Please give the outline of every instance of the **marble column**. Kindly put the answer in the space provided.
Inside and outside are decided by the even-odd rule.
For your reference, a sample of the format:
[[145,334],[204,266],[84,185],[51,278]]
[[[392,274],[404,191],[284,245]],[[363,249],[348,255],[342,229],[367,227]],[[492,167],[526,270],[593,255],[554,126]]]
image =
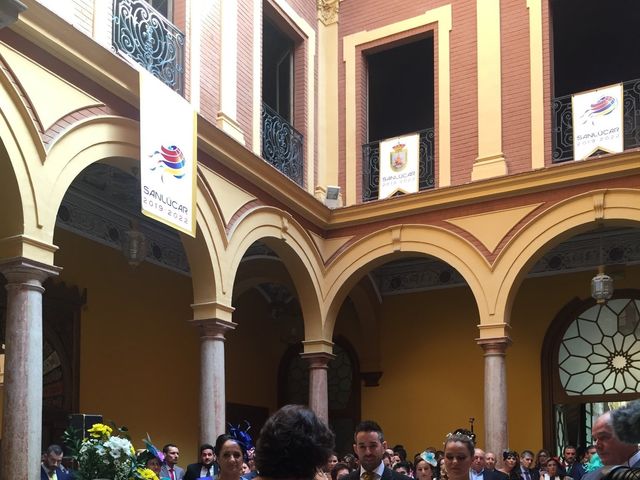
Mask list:
[[302,353],[301,357],[305,359],[309,362],[309,406],[316,414],[320,418],[328,424],[329,417],[328,412],[328,362],[336,356],[325,352],[319,352],[317,353]]
[[200,443],[214,443],[218,435],[225,433],[226,427],[226,413],[225,374],[225,352],[224,348],[225,336],[228,331],[235,329],[237,323],[218,319],[198,320],[201,338],[201,374],[200,397]]
[[42,295],[44,291],[42,284],[48,276],[57,274],[57,268],[23,259],[17,259],[0,264],[0,270],[6,278],[7,301],[5,345],[4,405],[3,413],[0,478],[34,480],[39,477],[42,435],[43,361]]
[[507,347],[512,343],[508,337],[479,339],[478,343],[482,348],[484,352],[484,396],[485,450],[498,454],[508,446],[507,409],[507,394],[505,357]]

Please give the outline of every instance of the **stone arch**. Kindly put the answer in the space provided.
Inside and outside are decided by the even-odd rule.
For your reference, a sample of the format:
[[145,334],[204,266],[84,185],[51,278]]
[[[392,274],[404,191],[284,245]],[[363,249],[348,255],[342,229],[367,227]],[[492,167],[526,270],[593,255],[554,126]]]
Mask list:
[[222,273],[221,259],[228,244],[228,240],[223,219],[205,175],[199,170],[198,174],[196,206],[196,221],[197,229],[195,238],[182,234],[181,238],[189,261],[191,271],[194,296],[194,304],[201,305],[221,301],[230,306],[231,302],[232,287],[226,283],[226,279]]
[[234,284],[240,263],[245,253],[254,242],[261,241],[278,254],[290,274],[296,289],[303,315],[306,340],[322,340],[331,341],[331,337],[323,337],[322,332],[323,314],[320,303],[321,263],[317,250],[310,237],[298,223],[287,213],[272,207],[262,207],[252,211],[242,218],[232,234],[227,254],[228,262],[226,270],[229,276],[228,281],[230,285]]
[[471,289],[477,304],[481,323],[488,323],[488,306],[484,286],[491,274],[489,264],[479,251],[463,238],[456,234],[439,227],[424,225],[396,225],[373,233],[343,251],[327,272],[326,283],[328,290],[325,297],[327,308],[327,316],[324,335],[330,338],[332,334],[339,309],[347,295],[367,271],[391,260],[418,254],[429,255],[448,263],[461,274]]
[[122,164],[128,164],[132,166],[139,157],[139,144],[138,123],[128,118],[112,116],[89,118],[74,124],[61,136],[55,140],[50,149],[43,167],[37,174],[38,185],[37,194],[43,206],[40,210],[43,228],[53,234],[58,209],[65,194],[76,177],[88,166],[98,161],[112,158],[121,159]]
[[[5,71],[0,71],[0,105],[2,105],[2,115],[0,115],[0,163],[3,172],[1,200],[9,202],[2,204],[15,206],[7,211],[8,215],[0,220],[0,238],[16,237],[25,233],[27,226],[36,226],[40,224],[38,217],[38,200],[36,196],[36,185],[31,176],[31,171],[36,167],[42,164],[46,155],[43,144],[31,117],[14,86]],[[36,228],[31,228],[30,236],[44,242]],[[19,248],[11,251],[8,255],[22,255]]]
[[[74,125],[53,143],[46,161],[39,174],[37,196],[46,207],[42,209],[40,215],[45,230],[49,232],[52,238],[56,220],[57,211],[67,190],[78,174],[88,166],[100,160],[105,160],[114,165],[123,168],[137,165],[139,156],[139,123],[124,117],[104,116],[85,120]],[[192,270],[192,280],[195,304],[205,304],[218,301],[224,296],[220,292],[220,284],[218,280],[221,276],[219,261],[226,237],[220,215],[204,180],[199,177],[197,184],[197,212],[196,217],[197,231],[195,239],[183,234],[180,236]]]
[[622,189],[597,190],[578,195],[563,201],[551,207],[520,230],[508,243],[495,262],[490,294],[490,312],[498,318],[502,318],[505,324],[510,324],[510,314],[514,299],[525,276],[538,259],[550,248],[575,235],[600,226],[638,225],[640,221],[640,190]]

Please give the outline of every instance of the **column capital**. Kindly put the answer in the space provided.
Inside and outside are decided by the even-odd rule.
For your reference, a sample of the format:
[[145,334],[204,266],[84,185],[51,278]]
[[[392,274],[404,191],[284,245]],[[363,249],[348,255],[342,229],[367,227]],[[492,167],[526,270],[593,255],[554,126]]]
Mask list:
[[232,315],[235,310],[235,308],[230,305],[214,301],[210,301],[208,302],[204,302],[191,304],[194,314],[194,321],[217,319],[223,321],[232,322]]
[[328,369],[328,363],[336,357],[334,354],[326,352],[304,352],[300,354],[301,357],[309,362],[309,369]]
[[22,257],[15,257],[7,259],[0,260],[0,271],[7,279],[9,283],[18,283],[36,280],[41,283],[51,276],[57,276],[62,269],[61,267],[50,265],[26,258]]
[[507,348],[512,344],[511,337],[504,337],[486,338],[482,338],[476,339],[477,343],[483,349],[485,356],[495,355],[504,356]]
[[318,19],[326,26],[333,24],[338,22],[339,4],[340,0],[317,0]]
[[213,339],[223,341],[225,341],[225,336],[227,332],[235,329],[238,324],[233,322],[214,318],[209,319],[199,319],[191,320],[198,330],[200,334],[200,338],[203,340],[208,339]]
[[334,343],[331,341],[323,339],[314,339],[312,340],[306,340],[302,341],[303,346],[305,354],[320,353],[326,353],[333,356],[333,349]]

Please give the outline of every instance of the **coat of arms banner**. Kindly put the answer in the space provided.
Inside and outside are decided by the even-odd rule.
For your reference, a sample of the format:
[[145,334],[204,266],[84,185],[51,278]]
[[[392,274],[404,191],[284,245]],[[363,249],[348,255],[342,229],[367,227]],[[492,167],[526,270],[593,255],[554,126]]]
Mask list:
[[378,198],[381,199],[388,198],[399,192],[406,193],[414,193],[419,191],[419,133],[380,141],[380,169],[379,193]]

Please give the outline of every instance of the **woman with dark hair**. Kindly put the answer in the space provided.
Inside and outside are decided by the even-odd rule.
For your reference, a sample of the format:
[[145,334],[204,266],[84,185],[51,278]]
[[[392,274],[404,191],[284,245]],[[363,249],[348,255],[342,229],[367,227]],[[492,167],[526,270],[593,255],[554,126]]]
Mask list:
[[414,468],[415,474],[414,476],[416,480],[432,480],[436,477],[434,476],[435,470],[437,463],[434,453],[429,451],[424,451],[415,458]]
[[287,405],[279,410],[268,419],[261,430],[255,453],[255,458],[259,480],[274,479],[312,480],[327,462],[334,449],[334,435],[328,427],[308,408],[298,405]]
[[345,463],[339,462],[333,467],[330,473],[331,477],[331,480],[342,480],[348,476],[350,472],[349,466]]
[[503,473],[507,476],[502,478],[507,478],[510,480],[520,480],[519,473],[520,469],[519,466],[519,456],[518,452],[511,450],[504,450],[503,453],[503,467],[496,471]]
[[546,464],[551,455],[546,449],[542,449],[537,452],[536,459],[535,469],[541,476],[546,472]]
[[242,467],[244,462],[245,454],[245,446],[229,434],[224,434],[217,437],[214,448],[214,452],[217,458],[217,462],[219,466],[218,480],[239,480],[243,473]]
[[546,465],[546,473],[541,474],[540,480],[572,480],[571,477],[567,476],[565,471],[561,464],[560,460],[556,457],[552,457],[547,460]]
[[455,433],[448,436],[445,443],[444,458],[444,471],[441,472],[441,478],[445,477],[449,480],[469,480],[469,472],[474,456],[475,447],[473,439],[468,435],[461,433]]

